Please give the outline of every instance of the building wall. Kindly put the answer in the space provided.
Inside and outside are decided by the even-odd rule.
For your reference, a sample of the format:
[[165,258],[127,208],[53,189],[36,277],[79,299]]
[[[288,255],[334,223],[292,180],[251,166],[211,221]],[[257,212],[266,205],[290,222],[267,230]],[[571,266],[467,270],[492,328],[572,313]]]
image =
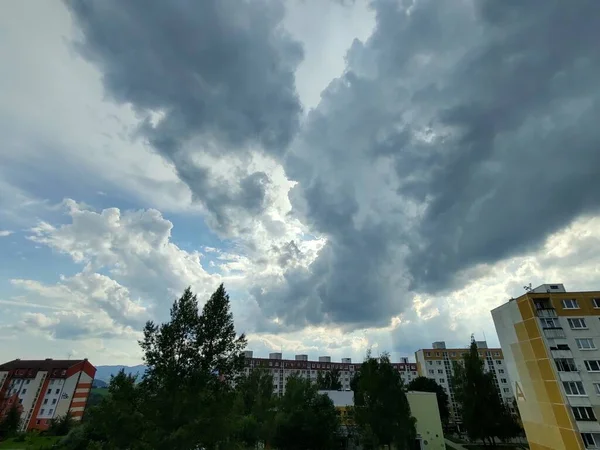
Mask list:
[[517,403],[529,444],[532,450],[575,450],[585,448],[570,409],[566,405],[550,350],[544,338],[538,317],[534,312],[530,298],[526,295],[493,310],[492,314],[500,342],[504,352],[507,368],[514,387]]
[[417,421],[416,426],[417,434],[422,438],[422,450],[442,450],[446,449],[443,433],[442,425],[439,413],[436,394],[427,392],[416,392],[408,391],[407,397],[411,410],[411,414]]

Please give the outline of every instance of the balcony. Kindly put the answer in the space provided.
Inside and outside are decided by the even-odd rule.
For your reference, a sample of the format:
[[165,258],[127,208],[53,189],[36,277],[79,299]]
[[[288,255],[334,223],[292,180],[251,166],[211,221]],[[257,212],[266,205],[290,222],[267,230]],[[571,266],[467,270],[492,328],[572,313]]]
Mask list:
[[541,318],[555,318],[557,317],[556,310],[553,308],[537,308],[536,311],[536,315]]
[[566,336],[564,330],[560,327],[554,327],[552,328],[543,328],[544,336],[549,339],[556,339],[565,338]]

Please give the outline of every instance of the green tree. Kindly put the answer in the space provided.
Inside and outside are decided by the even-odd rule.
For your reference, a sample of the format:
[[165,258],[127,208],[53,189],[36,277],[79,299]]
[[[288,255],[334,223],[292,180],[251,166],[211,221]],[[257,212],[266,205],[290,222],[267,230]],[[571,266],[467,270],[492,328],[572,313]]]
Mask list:
[[354,417],[363,446],[368,449],[378,448],[382,446],[393,446],[399,450],[412,449],[416,438],[416,420],[412,417],[404,386],[398,371],[394,369],[390,362],[389,355],[385,354],[378,358],[373,358],[367,353],[367,357],[361,366],[360,370],[352,380],[352,388],[354,392]]
[[48,434],[54,436],[66,436],[74,426],[74,421],[71,412],[67,411],[65,415],[58,417],[53,418],[50,423],[48,431]]
[[273,441],[274,446],[281,450],[323,450],[333,448],[337,441],[337,435],[340,424],[339,417],[332,401],[326,394],[319,394],[316,385],[298,376],[294,375],[288,378],[286,385],[286,390],[279,403],[275,423],[275,431]]
[[18,431],[21,424],[21,413],[19,408],[16,402],[6,413],[4,417],[0,421],[0,438],[6,438],[15,435]]
[[207,302],[199,315],[197,298],[188,287],[180,299],[175,302],[172,308],[170,321],[159,326],[149,321],[144,330],[144,337],[140,344],[144,352],[144,360],[148,368],[141,383],[148,420],[152,423],[149,440],[157,448],[187,449],[202,446],[209,449],[228,442],[234,433],[232,416],[235,393],[231,383],[239,376],[244,364],[243,353],[246,343],[244,335],[238,337],[235,331],[229,297],[221,284]]
[[334,368],[329,371],[324,372],[319,370],[316,382],[318,389],[323,390],[338,390],[342,389],[342,384],[340,380],[340,376],[341,374],[339,368]]
[[445,426],[448,422],[450,413],[449,408],[449,400],[444,388],[432,379],[426,377],[420,376],[411,381],[407,386],[408,391],[432,392],[436,394],[441,421]]
[[464,355],[462,363],[454,363],[454,373],[452,380],[456,400],[458,404],[463,426],[471,440],[481,439],[486,444],[495,445],[495,438],[506,439],[515,436],[518,428],[507,406],[503,403],[495,386],[492,374],[484,370],[484,361],[479,357],[477,345],[473,339],[469,352]]
[[276,398],[273,393],[273,379],[270,373],[261,369],[254,369],[248,376],[244,376],[239,379],[236,385],[237,396],[236,409],[239,415],[238,419],[237,434],[239,441],[249,447],[254,447],[260,442],[265,444],[269,442],[272,438],[274,430],[274,422],[276,402]]
[[82,448],[83,443],[96,442],[101,443],[104,449],[138,449],[149,448],[145,441],[147,427],[146,419],[142,410],[144,399],[139,387],[136,383],[136,377],[124,373],[123,370],[116,375],[112,377],[108,388],[109,394],[102,399],[99,404],[88,411],[84,426],[76,428],[61,441],[66,449],[73,449]]

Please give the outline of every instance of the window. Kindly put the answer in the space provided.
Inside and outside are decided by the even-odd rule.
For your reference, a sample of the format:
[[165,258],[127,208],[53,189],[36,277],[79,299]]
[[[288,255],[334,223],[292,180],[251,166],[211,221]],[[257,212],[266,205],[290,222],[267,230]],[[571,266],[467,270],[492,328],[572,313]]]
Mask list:
[[442,363],[442,362],[438,360],[437,363],[437,365],[441,365]]
[[587,328],[586,324],[585,319],[581,318],[570,318],[568,319],[567,320],[569,325],[571,329],[585,329]]
[[563,299],[562,302],[563,309],[579,309],[579,307],[578,303],[576,299]]
[[430,358],[431,354],[430,352],[426,352],[425,354],[428,358],[429,356]]
[[540,318],[541,324],[542,324],[542,328],[559,328],[560,326],[559,322],[557,318]]
[[500,356],[500,352],[494,352],[494,355],[495,357],[499,357]]
[[24,399],[19,399],[19,404],[22,404],[23,400]]
[[500,360],[496,360],[496,364],[499,365],[503,364],[502,363],[502,361]]
[[440,377],[439,382],[443,384],[444,382],[445,384],[445,379],[443,378],[441,378]]
[[451,352],[450,355],[451,357],[455,357],[456,355],[456,353],[455,352]]
[[503,392],[505,393],[509,393],[510,391],[510,389],[508,388],[503,388]]
[[559,350],[570,350],[570,347],[566,344],[557,344],[556,349]]
[[41,409],[40,411],[40,415],[43,415],[45,411],[45,409]]
[[438,352],[436,352],[436,357],[440,357],[442,355]]
[[52,409],[50,409],[48,413],[50,415],[52,415],[54,410]]
[[26,380],[25,384],[27,385],[30,384],[30,380]]
[[22,394],[26,394],[27,390],[28,389],[23,389],[22,392]]
[[593,436],[592,433],[581,433],[581,436],[586,448],[596,448],[596,444]]
[[435,371],[431,369],[430,371],[429,369],[429,373],[431,374],[435,374]]
[[56,389],[55,392],[55,394],[59,394],[60,393],[60,389]]
[[580,381],[564,381],[563,386],[567,395],[579,396],[586,395],[583,385],[584,384]]
[[593,350],[596,348],[593,339],[589,338],[578,338],[580,339],[575,339],[577,346],[580,350]]
[[57,401],[57,399],[53,399],[52,401],[52,405],[55,405]]
[[432,361],[428,361],[428,365],[433,365],[433,362]]
[[600,370],[600,361],[596,360],[585,360],[584,363],[587,370],[591,372],[599,372]]
[[594,421],[596,420],[594,412],[592,407],[572,407],[573,413],[574,416],[577,421]]
[[592,301],[593,307],[596,308],[600,308],[600,298],[593,298]]
[[44,404],[45,406],[48,402],[48,399],[44,399],[43,405]]
[[47,394],[51,394],[52,390],[50,389],[48,389]]
[[504,374],[504,369],[500,369],[497,371],[501,374]]
[[[577,370],[573,358],[556,358],[555,361],[556,367],[557,365],[557,370],[561,372],[576,372]],[[598,369],[600,372],[600,366],[599,364]],[[586,362],[586,367],[587,365],[587,360]]]
[[503,378],[499,381],[502,381],[500,382],[506,384],[507,383],[507,379]]
[[438,372],[438,374],[442,374],[445,372],[441,369],[439,369]]
[[600,383],[594,383],[594,387],[596,391],[597,394],[600,395]]

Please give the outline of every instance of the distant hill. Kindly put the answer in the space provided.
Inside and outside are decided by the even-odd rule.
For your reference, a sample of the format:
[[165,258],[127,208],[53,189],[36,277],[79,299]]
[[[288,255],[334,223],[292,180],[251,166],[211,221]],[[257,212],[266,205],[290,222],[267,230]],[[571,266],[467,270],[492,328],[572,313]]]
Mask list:
[[93,383],[92,388],[104,388],[108,386],[108,383],[102,380],[98,379],[94,379]]
[[138,375],[139,378],[144,374],[146,370],[146,366],[142,365],[132,366],[115,365],[113,366],[107,365],[105,366],[96,366],[97,371],[95,377],[96,380],[100,380],[106,382],[106,383],[110,382],[111,376],[116,375],[120,370],[124,370],[125,374]]

